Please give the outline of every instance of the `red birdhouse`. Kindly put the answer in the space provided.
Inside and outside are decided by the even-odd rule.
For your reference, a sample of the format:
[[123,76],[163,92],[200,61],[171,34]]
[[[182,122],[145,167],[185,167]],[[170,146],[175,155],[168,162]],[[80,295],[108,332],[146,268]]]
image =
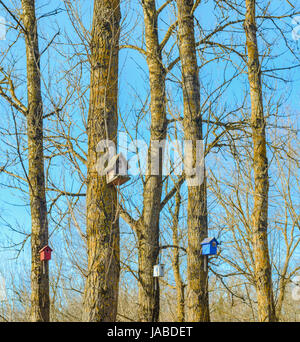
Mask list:
[[43,261],[47,261],[51,259],[51,254],[52,250],[48,245],[44,247],[40,250],[40,260]]

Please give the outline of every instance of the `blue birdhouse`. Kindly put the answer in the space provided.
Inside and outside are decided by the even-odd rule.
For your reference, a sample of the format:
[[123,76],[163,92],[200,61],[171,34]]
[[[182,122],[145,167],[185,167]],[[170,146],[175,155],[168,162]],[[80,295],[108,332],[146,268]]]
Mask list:
[[201,242],[202,248],[202,255],[216,255],[217,253],[217,247],[219,244],[219,242],[215,239],[217,238],[206,238]]

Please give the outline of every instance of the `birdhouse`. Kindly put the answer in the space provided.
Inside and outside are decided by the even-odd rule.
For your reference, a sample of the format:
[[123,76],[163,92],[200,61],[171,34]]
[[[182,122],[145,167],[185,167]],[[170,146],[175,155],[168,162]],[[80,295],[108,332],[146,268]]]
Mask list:
[[107,168],[106,167],[107,172],[106,176],[107,184],[120,185],[121,185],[127,182],[130,178],[128,175],[128,163],[122,153],[118,153],[120,154],[114,156],[109,162]]
[[202,255],[216,255],[217,253],[217,247],[219,244],[219,242],[214,238],[206,238],[201,242],[202,248]]
[[47,245],[41,249],[40,252],[40,260],[43,261],[47,261],[51,259],[51,255],[52,249]]
[[163,264],[157,264],[159,265],[155,265],[153,271],[153,276],[156,277],[164,277],[165,269],[165,265]]

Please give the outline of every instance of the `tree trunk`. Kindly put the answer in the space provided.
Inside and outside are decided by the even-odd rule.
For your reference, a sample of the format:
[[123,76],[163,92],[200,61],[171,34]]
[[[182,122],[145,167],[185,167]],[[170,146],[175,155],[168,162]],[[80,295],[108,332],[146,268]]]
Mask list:
[[[188,254],[187,252],[188,264],[187,303],[187,320],[193,322],[204,322],[210,320],[209,313],[208,288],[208,272],[205,268],[204,259],[201,255],[201,242],[207,235],[207,199],[206,182],[204,178],[204,182],[200,185],[188,187],[188,216],[187,220],[188,224]],[[202,119],[200,111],[200,90],[194,30],[194,20],[192,11],[193,5],[193,0],[177,0],[178,12],[179,48],[182,71],[182,82],[184,106],[184,134],[185,140],[192,141],[195,147],[197,141],[202,140]],[[196,159],[196,151],[193,149],[193,160],[194,166]]]
[[257,30],[255,16],[255,0],[246,0],[246,15],[244,25],[246,35],[246,39],[248,58],[248,75],[250,87],[251,105],[251,123],[254,154],[253,159],[254,176],[255,182],[254,205],[252,216],[253,234],[253,244],[255,260],[255,270],[258,311],[259,320],[263,322],[276,320],[272,283],[271,267],[269,258],[267,229],[268,223],[268,190],[269,186],[268,179],[268,163],[266,149],[265,119],[264,116],[262,92],[261,73],[261,67],[259,61],[258,49],[256,32]]
[[86,199],[87,215],[86,221],[87,229],[88,264],[88,273],[85,288],[84,297],[83,320],[97,322],[116,321],[118,298],[118,289],[120,269],[119,250],[119,220],[117,212],[117,192],[115,186],[106,184],[106,178],[98,174],[95,167],[98,155],[96,150],[98,142],[109,139],[117,144],[118,112],[117,106],[118,90],[118,60],[120,21],[120,0],[95,0],[92,33],[90,63],[91,61],[90,104],[88,119],[88,150],[87,173],[87,195]]
[[[161,169],[158,176],[151,174],[151,149],[152,145],[150,142],[150,147],[148,155],[148,174],[145,179],[143,206],[143,210],[139,225],[138,241],[139,253],[139,321],[154,322],[159,320],[159,285],[157,279],[153,278],[153,266],[158,262],[159,246],[159,226],[160,206],[162,190],[162,180]],[[151,102],[150,104],[151,116],[151,142],[156,141],[163,141],[166,137],[166,130],[167,126],[166,115],[165,84],[165,71],[162,64],[161,53],[159,46],[157,26],[157,17],[156,13],[155,0],[142,0],[145,25],[145,34],[147,53],[147,62],[149,70]]]
[[49,321],[50,315],[49,284],[49,275],[48,262],[43,266],[40,260],[40,249],[48,244],[48,231],[47,210],[45,190],[44,160],[43,147],[43,108],[41,92],[40,59],[37,30],[37,23],[35,15],[35,0],[22,0],[23,18],[24,25],[26,32],[25,37],[26,47],[27,69],[28,106],[27,119],[28,153],[29,166],[28,171],[32,230],[31,237],[32,268],[31,273],[31,320],[37,322],[41,321],[44,322]]
[[[180,273],[179,248],[173,248],[173,255],[172,264],[176,286],[177,302],[177,322],[185,322],[185,297],[184,290],[185,286]],[[176,193],[175,205],[175,209],[173,219],[173,226],[172,228],[173,232],[172,237],[173,241],[173,245],[179,247],[178,232],[179,214],[181,202],[180,190],[178,189]]]

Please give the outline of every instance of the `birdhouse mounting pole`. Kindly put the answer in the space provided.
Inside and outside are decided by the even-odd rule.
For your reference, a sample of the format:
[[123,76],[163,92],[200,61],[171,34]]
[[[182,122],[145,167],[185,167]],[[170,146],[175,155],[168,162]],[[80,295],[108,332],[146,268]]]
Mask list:
[[208,255],[204,255],[204,271],[207,272],[208,270]]

